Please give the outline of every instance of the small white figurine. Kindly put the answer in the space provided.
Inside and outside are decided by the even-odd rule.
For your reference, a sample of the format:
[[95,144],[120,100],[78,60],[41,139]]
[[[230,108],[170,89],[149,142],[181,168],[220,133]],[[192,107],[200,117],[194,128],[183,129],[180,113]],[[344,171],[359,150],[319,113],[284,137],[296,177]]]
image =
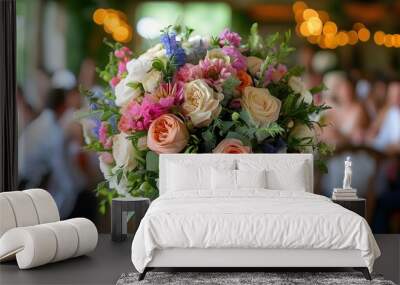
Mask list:
[[343,183],[343,189],[352,189],[351,185],[352,175],[352,163],[351,158],[349,155],[346,159],[345,164],[344,176]]

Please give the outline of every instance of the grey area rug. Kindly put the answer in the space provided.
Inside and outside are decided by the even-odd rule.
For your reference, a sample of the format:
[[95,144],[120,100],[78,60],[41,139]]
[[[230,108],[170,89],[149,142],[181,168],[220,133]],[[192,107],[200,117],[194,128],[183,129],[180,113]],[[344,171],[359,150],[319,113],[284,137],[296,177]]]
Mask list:
[[316,273],[312,272],[226,272],[148,272],[144,280],[138,282],[138,273],[134,273],[122,274],[116,285],[134,285],[138,284],[142,285],[153,284],[162,285],[166,284],[175,285],[198,284],[227,285],[265,284],[270,285],[296,285],[301,284],[348,285],[352,284],[385,285],[396,285],[392,281],[384,280],[382,276],[378,275],[372,275],[373,281],[366,280],[360,272],[320,272]]

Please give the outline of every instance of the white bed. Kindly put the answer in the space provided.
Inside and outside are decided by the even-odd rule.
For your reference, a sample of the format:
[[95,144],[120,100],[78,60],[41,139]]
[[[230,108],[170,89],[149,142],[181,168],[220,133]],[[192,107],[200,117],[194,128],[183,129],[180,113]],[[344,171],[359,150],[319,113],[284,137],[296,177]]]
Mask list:
[[[360,216],[332,202],[327,198],[313,194],[313,157],[308,154],[252,154],[244,155],[202,154],[198,155],[172,154],[160,156],[160,197],[153,202],[141,223],[132,243],[132,261],[137,270],[142,273],[141,280],[148,269],[156,267],[337,267],[349,267],[360,268],[368,279],[375,260],[381,254],[367,222]],[[250,172],[251,179],[257,180],[257,170],[266,169],[267,186],[263,188],[219,189],[209,189],[202,184],[211,176],[208,166],[219,168],[225,164],[232,168]],[[202,170],[192,180],[194,185],[189,190],[183,187],[189,171],[197,168]],[[171,172],[173,168],[180,166],[178,175]],[[174,183],[178,180],[183,183]]]

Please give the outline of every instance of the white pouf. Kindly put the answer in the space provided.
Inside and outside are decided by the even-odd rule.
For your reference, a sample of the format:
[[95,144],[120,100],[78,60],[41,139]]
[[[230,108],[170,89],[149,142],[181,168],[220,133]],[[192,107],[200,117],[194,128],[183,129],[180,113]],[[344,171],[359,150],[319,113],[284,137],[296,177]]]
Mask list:
[[91,251],[96,247],[98,239],[97,230],[95,226],[90,220],[82,218],[73,219],[46,224],[24,227],[15,228],[8,231],[0,238],[0,260],[7,260],[11,259],[15,256],[20,269],[26,269],[86,254]]
[[56,204],[50,193],[42,189],[31,189],[23,191],[4,192],[0,193],[0,262],[8,260],[16,259],[20,269],[26,269],[83,255],[95,249],[98,241],[98,233],[96,227],[90,220],[83,218],[76,218],[59,222],[60,217]]

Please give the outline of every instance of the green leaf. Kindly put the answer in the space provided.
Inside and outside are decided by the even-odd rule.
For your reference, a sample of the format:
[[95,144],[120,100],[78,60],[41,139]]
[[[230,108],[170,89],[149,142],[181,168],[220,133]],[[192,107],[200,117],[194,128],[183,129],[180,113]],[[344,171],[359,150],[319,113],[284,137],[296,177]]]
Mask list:
[[154,58],[152,64],[152,68],[161,72],[164,72],[165,70],[164,62],[159,58]]
[[144,90],[142,83],[133,81],[129,82],[126,85],[131,88],[134,89],[139,89]]
[[247,126],[252,127],[257,126],[257,125],[252,119],[249,113],[243,109],[243,110],[240,111],[240,118],[245,122]]
[[159,165],[159,155],[156,153],[152,151],[148,151],[146,155],[146,170],[149,171],[153,171],[158,173]]
[[224,95],[228,94],[232,95],[234,94],[237,87],[238,86],[241,84],[241,81],[234,76],[229,76],[224,82],[222,86]]
[[284,129],[278,124],[275,122],[273,123],[271,123],[267,126],[266,127],[257,129],[255,135],[259,143],[269,137],[274,137],[278,135],[280,135],[284,133]]
[[114,114],[112,111],[104,111],[100,118],[102,121],[106,121],[111,118]]
[[316,94],[326,90],[328,89],[324,83],[322,83],[319,85],[314,87],[309,90],[312,94]]
[[243,142],[243,144],[247,145],[251,145],[251,144],[250,140],[246,137],[237,132],[232,132],[232,131],[227,134],[226,138],[231,138],[238,139]]

